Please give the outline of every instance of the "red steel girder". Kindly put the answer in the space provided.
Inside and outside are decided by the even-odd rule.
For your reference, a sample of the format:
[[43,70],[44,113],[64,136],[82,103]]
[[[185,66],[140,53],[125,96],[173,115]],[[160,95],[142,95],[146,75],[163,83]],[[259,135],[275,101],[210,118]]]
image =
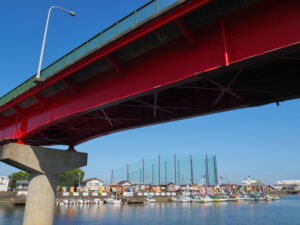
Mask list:
[[[105,79],[96,79],[85,82],[84,86],[80,86],[80,96],[70,96],[62,94],[58,97],[52,100],[48,107],[38,110],[33,110],[14,122],[0,128],[0,139],[27,138],[34,134],[59,121],[97,109],[116,104],[126,100],[133,99],[137,96],[157,92],[161,88],[192,77],[196,74],[200,77],[202,73],[216,69],[223,65],[231,65],[237,62],[241,63],[248,59],[252,58],[300,44],[300,20],[299,15],[300,11],[299,2],[295,0],[286,1],[272,0],[266,0],[261,3],[222,18],[219,22],[210,25],[194,36],[195,45],[193,49],[186,47],[180,39],[134,61],[134,66],[129,66],[124,69],[122,79],[116,76],[109,76]],[[5,106],[2,110],[29,96],[63,78],[83,67],[129,43],[163,25],[179,18],[183,15],[207,2],[194,0],[183,5],[170,13],[166,14],[116,42],[94,54],[79,63],[60,73],[35,89],[28,92]],[[224,50],[224,39],[227,47]]]
[[166,24],[167,24],[179,18],[193,10],[205,4],[211,0],[195,0],[187,2],[181,6],[164,16],[159,17],[151,22],[145,25],[136,31],[129,34],[110,44],[106,47],[89,56],[77,63],[71,66],[67,69],[48,79],[40,85],[32,89],[11,101],[7,104],[1,107],[0,106],[0,111],[4,111],[6,109],[10,107],[18,102],[23,100],[46,87],[51,85],[69,75],[90,64],[103,57],[107,56],[122,47],[155,30]]

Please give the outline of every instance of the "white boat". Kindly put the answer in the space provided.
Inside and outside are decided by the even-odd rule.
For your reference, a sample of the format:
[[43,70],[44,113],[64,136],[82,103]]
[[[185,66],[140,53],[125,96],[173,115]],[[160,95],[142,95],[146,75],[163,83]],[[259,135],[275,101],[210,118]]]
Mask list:
[[174,197],[170,199],[175,202],[186,203],[192,202],[193,199],[189,197],[183,196],[179,197]]
[[65,204],[63,202],[57,201],[57,206],[63,206]]
[[239,195],[238,195],[236,199],[238,200],[236,201],[255,201],[255,198],[250,196],[246,194],[241,194]]
[[280,198],[278,197],[268,195],[266,195],[266,200],[268,201],[277,200]]
[[74,205],[75,203],[75,201],[73,200],[69,200],[68,203],[70,205]]
[[97,199],[92,200],[92,202],[90,203],[95,204],[101,204],[104,202],[100,200],[102,199],[95,198]]
[[203,196],[201,196],[200,199],[201,204],[202,203],[215,202],[215,199],[214,199],[207,195]]
[[69,203],[69,201],[67,200],[63,200],[63,204],[66,205],[70,204]]
[[119,205],[122,203],[121,199],[110,198],[106,198],[105,201],[106,203],[111,204],[119,204]]
[[195,196],[192,201],[192,202],[197,203],[201,202],[201,200],[200,196]]
[[156,201],[154,197],[150,196],[148,196],[145,200],[146,202],[151,203],[155,203]]

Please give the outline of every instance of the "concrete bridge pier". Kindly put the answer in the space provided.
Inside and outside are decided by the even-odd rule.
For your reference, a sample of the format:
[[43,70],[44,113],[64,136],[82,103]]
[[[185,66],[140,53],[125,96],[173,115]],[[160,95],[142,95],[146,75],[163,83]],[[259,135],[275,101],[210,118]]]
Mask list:
[[30,173],[30,180],[28,190],[28,195],[26,201],[25,211],[23,225],[52,225],[53,221],[55,206],[56,189],[58,178],[58,174],[73,169],[87,165],[87,153],[81,153],[73,151],[65,151],[54,149],[26,145],[14,144],[8,144],[0,147],[0,161]]

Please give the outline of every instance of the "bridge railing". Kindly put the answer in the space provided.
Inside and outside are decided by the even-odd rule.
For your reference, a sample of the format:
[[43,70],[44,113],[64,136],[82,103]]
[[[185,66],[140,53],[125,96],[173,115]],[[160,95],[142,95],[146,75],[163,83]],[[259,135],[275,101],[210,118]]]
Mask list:
[[[151,17],[159,13],[163,10],[178,2],[183,2],[183,0],[152,0],[147,3],[141,7],[120,20],[82,44],[73,50],[57,60],[45,68],[41,72],[41,77],[48,78],[87,55],[96,50],[104,46],[109,42],[120,36],[123,33],[142,23]],[[34,81],[34,76],[29,79],[7,94],[0,98],[0,106],[5,104],[14,98],[30,89],[36,85]]]

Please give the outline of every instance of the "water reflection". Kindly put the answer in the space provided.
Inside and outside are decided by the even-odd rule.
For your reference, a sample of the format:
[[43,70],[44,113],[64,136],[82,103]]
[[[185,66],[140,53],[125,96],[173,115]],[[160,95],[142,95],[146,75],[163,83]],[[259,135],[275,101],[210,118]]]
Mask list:
[[[189,225],[300,225],[300,198],[295,196],[282,199],[278,201],[268,202],[242,202],[198,203],[189,204],[175,203],[151,203],[143,205],[128,205],[124,206],[108,205],[74,206],[61,206],[56,208],[55,225],[133,225],[182,225],[180,224]],[[0,206],[0,225],[21,225],[23,216],[24,207]]]
[[0,205],[0,225],[18,225],[22,224],[22,222],[24,211],[24,207],[15,207],[12,205]]

